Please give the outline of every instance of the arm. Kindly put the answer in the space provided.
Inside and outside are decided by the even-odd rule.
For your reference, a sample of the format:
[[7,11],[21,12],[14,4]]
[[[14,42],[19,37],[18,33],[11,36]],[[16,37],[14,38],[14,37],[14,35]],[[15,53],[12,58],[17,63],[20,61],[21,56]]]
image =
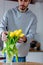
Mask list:
[[31,42],[33,40],[36,33],[37,24],[37,20],[36,15],[32,21],[32,25],[31,23],[29,30],[28,28],[27,35],[26,33],[27,40]]
[[7,19],[8,21],[7,17],[7,13],[5,13],[2,20],[1,19],[0,26],[0,34],[2,37],[2,41],[5,41],[7,32],[6,33],[7,29]]
[[26,42],[26,41],[31,42],[33,39],[36,33],[37,23],[37,19],[35,15],[34,18],[32,18],[29,25],[26,30],[25,35],[26,36],[24,36],[18,40],[19,43]]
[[3,31],[7,31],[6,27],[7,29],[7,13],[5,13],[2,20],[1,19],[0,26],[0,35]]

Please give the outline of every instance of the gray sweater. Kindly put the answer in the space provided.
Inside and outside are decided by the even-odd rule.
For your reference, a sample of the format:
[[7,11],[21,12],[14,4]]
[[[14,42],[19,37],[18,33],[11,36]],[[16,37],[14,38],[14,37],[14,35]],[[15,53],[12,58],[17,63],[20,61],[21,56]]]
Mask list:
[[36,18],[35,14],[31,13],[33,12],[28,9],[26,12],[23,13],[19,11],[17,7],[15,8],[13,8],[7,11],[4,15],[2,21],[1,19],[0,30],[0,34],[4,31],[13,31],[17,29],[22,29],[24,34],[25,34],[27,38],[27,42],[25,43],[21,43],[23,44],[17,43],[16,45],[18,49],[18,56],[22,57],[27,55],[29,51],[30,42],[33,37],[34,39],[34,37],[36,33],[37,22],[37,18]]

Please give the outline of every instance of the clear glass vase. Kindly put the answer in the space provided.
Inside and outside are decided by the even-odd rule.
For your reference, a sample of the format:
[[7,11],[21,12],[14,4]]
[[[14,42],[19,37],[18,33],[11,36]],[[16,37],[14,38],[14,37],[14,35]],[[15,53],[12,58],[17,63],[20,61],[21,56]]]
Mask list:
[[12,59],[13,57],[11,55],[10,60],[7,54],[6,56],[6,65],[12,65]]

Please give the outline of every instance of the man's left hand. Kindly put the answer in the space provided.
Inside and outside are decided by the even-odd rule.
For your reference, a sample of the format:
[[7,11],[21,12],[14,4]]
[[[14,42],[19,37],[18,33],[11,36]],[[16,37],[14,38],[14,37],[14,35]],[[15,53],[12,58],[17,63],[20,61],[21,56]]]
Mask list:
[[22,36],[24,37],[20,37],[18,41],[19,43],[23,43],[24,41],[24,43],[28,41],[27,40],[26,36]]

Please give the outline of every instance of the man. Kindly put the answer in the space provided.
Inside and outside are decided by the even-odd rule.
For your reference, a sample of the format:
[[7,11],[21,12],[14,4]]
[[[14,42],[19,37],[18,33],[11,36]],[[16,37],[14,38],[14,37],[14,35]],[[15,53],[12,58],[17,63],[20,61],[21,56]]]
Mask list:
[[[18,0],[19,6],[18,6],[15,8],[13,8],[7,11],[7,13],[5,13],[5,14],[2,21],[1,20],[0,29],[0,33],[2,36],[2,41],[6,41],[7,40],[6,36],[8,33],[8,31],[13,31],[17,29],[22,29],[24,34],[26,35],[24,37],[19,39],[18,42],[20,42],[16,44],[16,45],[18,49],[18,62],[25,62],[26,60],[26,55],[28,54],[29,48],[29,44],[34,37],[35,33],[36,33],[37,21],[36,16],[28,9],[28,5],[29,5],[31,0]],[[13,61],[16,62],[15,57],[14,55]],[[23,43],[24,41],[25,43]],[[28,42],[26,42],[26,41],[27,41]]]

